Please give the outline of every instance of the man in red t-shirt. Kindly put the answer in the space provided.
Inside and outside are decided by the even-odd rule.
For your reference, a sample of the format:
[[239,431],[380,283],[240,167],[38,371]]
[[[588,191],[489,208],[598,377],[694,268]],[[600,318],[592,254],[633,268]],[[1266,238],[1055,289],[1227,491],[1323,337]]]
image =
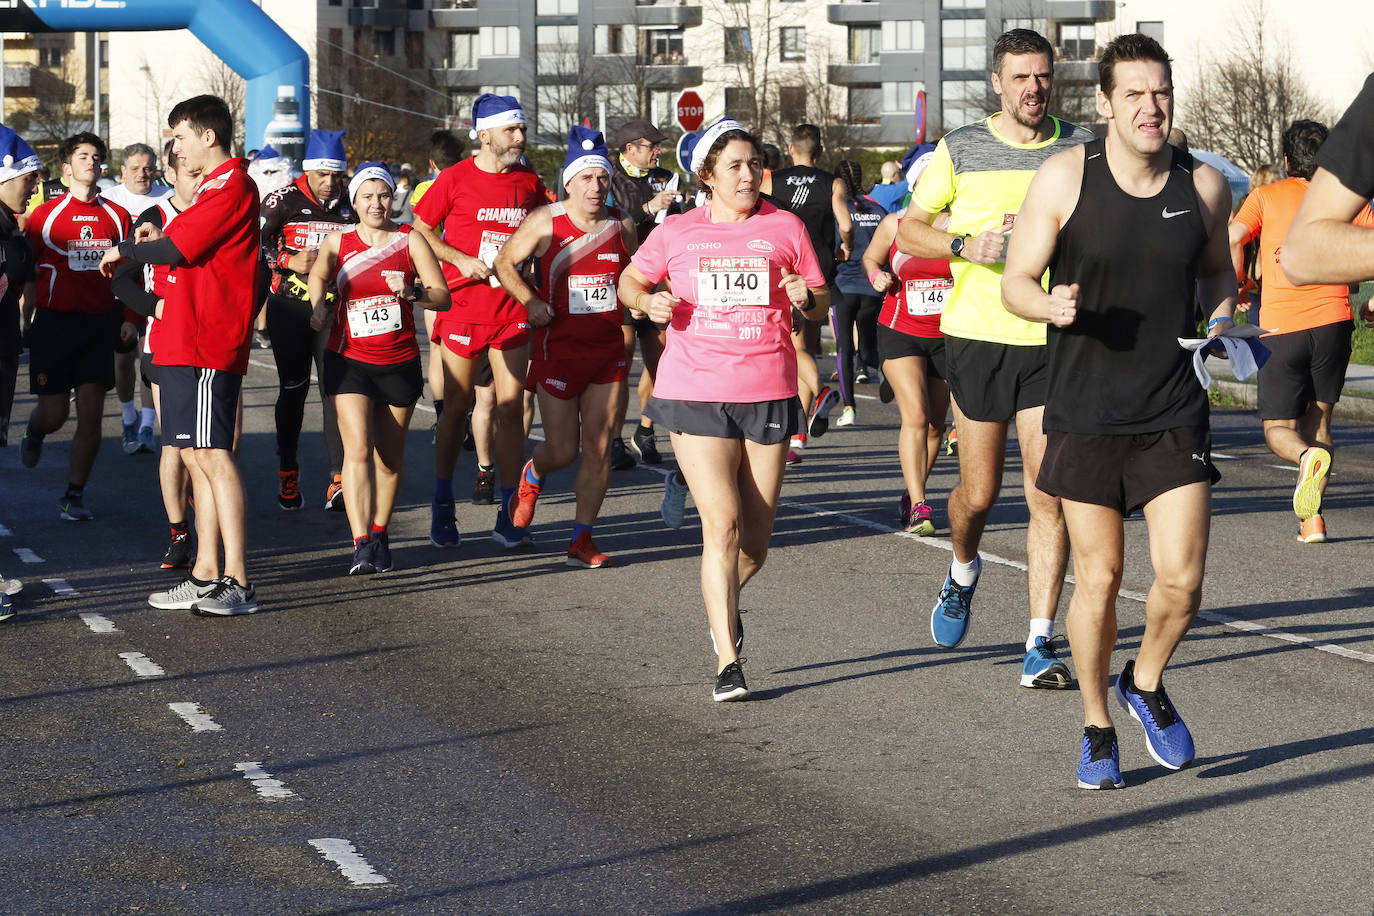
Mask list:
[[[224,100],[204,94],[179,103],[168,117],[176,154],[187,169],[200,170],[203,177],[194,202],[162,233],[150,224],[140,228],[137,239],[108,252],[101,267],[109,275],[124,257],[144,264],[164,264],[175,268],[177,279],[160,312],[160,333],[153,363],[159,367],[164,442],[177,446],[191,475],[195,498],[198,547],[196,562],[188,579],[166,592],[152,594],[148,603],[161,609],[189,609],[200,615],[252,614],[258,607],[246,570],[243,485],[232,452],[237,403],[248,360],[263,271],[258,230],[259,198],[244,159],[231,157],[232,119]],[[218,561],[218,544],[224,548],[223,576]]]
[[441,261],[452,295],[452,308],[437,318],[432,339],[442,353],[446,407],[438,421],[435,452],[436,481],[430,541],[436,546],[458,546],[451,477],[463,437],[463,422],[472,404],[476,373],[483,353],[489,357],[496,397],[496,459],[503,493],[492,538],[509,549],[531,542],[527,532],[510,523],[510,506],[524,458],[523,392],[529,355],[529,323],[524,308],[501,287],[491,269],[498,251],[532,209],[547,203],[540,177],[521,161],[526,139],[526,117],[514,97],[482,94],[473,107],[474,137],[482,142],[478,154],[444,170],[414,209],[414,228],[423,234]]
[[69,393],[75,389],[77,424],[70,453],[67,490],[59,501],[59,517],[68,520],[90,520],[93,514],[84,506],[83,492],[99,449],[105,395],[115,385],[114,346],[122,335],[125,342],[137,341],[137,327],[124,321],[108,280],[99,270],[103,254],[127,236],[130,220],[126,210],[98,196],[96,183],[108,152],[102,139],[84,131],[64,140],[58,151],[67,192],[37,207],[25,227],[37,259],[37,280],[28,287],[29,308],[36,307],[29,336],[31,390],[38,398],[21,445],[21,462],[29,468],[37,465],[45,436],[61,428],[69,416]]

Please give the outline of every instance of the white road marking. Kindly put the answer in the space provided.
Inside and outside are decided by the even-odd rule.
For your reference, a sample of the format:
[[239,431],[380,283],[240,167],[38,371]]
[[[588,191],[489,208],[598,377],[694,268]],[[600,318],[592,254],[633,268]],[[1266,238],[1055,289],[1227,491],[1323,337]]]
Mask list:
[[193,731],[197,732],[210,731],[223,731],[222,727],[207,714],[205,714],[198,703],[184,702],[169,703],[168,707],[190,725]]
[[142,653],[134,652],[123,652],[118,655],[124,660],[137,676],[142,678],[159,677],[165,675],[164,669],[149,659]]
[[35,564],[45,562],[43,558],[38,555],[30,548],[23,547],[19,548],[14,548],[13,551],[24,564]]
[[83,612],[78,615],[83,621],[93,632],[102,634],[119,632],[110,620],[100,614],[92,612]]
[[1240,460],[1237,456],[1233,456],[1213,451],[1212,451],[1210,456],[1215,459],[1232,460]]
[[71,586],[65,579],[59,578],[42,579],[45,584],[48,584],[57,595],[65,597],[73,597],[79,594],[77,590]]
[[248,761],[235,764],[235,769],[243,774],[252,784],[259,795],[266,799],[274,801],[297,797],[295,793],[285,787],[282,781],[274,778],[262,768],[261,762]]
[[310,845],[317,849],[325,859],[335,864],[347,880],[354,886],[388,884],[388,879],[374,870],[372,866],[359,854],[352,843],[343,838],[322,838],[309,840]]
[[1283,465],[1271,464],[1266,466],[1271,468],[1293,472],[1300,471],[1297,465]]
[[8,537],[13,535],[13,531],[6,526],[0,523],[0,537]]

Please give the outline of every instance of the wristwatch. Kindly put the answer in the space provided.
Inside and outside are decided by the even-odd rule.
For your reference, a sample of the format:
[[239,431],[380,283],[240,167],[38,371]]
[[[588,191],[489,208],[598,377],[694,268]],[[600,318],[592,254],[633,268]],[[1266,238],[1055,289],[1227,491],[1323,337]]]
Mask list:
[[950,248],[951,254],[955,257],[962,257],[962,253],[968,236],[955,237],[950,244]]

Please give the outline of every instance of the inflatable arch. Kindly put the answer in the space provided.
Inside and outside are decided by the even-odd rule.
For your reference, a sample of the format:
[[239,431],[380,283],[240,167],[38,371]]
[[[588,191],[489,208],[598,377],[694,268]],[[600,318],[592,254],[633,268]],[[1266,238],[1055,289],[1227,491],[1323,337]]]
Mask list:
[[0,31],[134,31],[187,29],[246,81],[245,148],[259,147],[270,119],[279,86],[294,86],[300,109],[300,123],[309,127],[309,60],[306,52],[251,0],[0,0]]

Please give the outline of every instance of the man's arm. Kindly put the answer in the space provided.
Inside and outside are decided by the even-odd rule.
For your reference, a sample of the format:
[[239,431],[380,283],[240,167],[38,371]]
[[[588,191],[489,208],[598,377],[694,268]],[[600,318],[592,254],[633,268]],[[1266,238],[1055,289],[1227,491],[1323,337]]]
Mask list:
[[552,218],[547,207],[535,208],[501,248],[494,261],[494,268],[497,278],[508,293],[527,310],[531,323],[537,326],[549,323],[554,317],[553,310],[524,279],[518,266],[533,256],[541,256],[546,253],[552,238]]
[[1357,283],[1374,278],[1374,230],[1351,225],[1352,221],[1369,201],[1344,186],[1335,175],[1323,168],[1318,168],[1310,183],[1301,206],[1281,247],[1280,262],[1285,273],[1294,284],[1339,283]]
[[1197,285],[1199,298],[1204,313],[1208,319],[1208,336],[1215,336],[1233,323],[1238,291],[1236,275],[1231,255],[1228,225],[1231,208],[1231,193],[1229,185],[1218,170],[1204,165],[1194,169],[1193,177],[1198,198],[1206,216],[1209,232],[1208,239],[1199,263]]
[[439,235],[435,228],[417,216],[412,223],[412,228],[422,234],[439,260],[454,266],[468,279],[477,280],[487,280],[491,275],[491,271],[482,261],[445,242]]
[[1082,181],[1083,159],[1080,147],[1053,156],[1044,163],[1034,177],[1016,219],[1016,230],[1007,255],[1001,286],[1003,304],[1009,312],[1030,321],[1046,323],[1061,327],[1071,324],[1076,318],[1078,293],[1077,283],[1058,284],[1047,294],[1040,283],[1054,253],[1058,233],[1076,207]]

